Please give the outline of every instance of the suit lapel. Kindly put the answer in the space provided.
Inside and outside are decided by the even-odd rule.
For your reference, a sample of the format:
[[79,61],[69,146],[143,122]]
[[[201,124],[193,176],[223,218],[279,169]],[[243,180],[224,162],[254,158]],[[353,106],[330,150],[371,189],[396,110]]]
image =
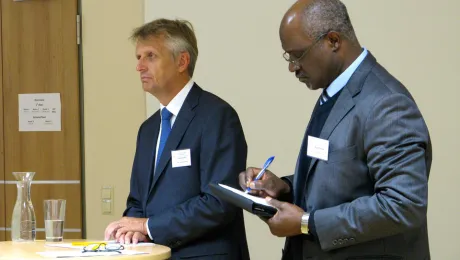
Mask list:
[[[146,175],[144,180],[149,180],[144,182],[145,190],[150,190],[151,186],[150,185],[153,179],[153,173],[154,163],[156,159],[156,146],[160,129],[161,116],[159,112],[154,114],[152,119],[153,121],[148,129],[144,130],[154,134],[149,135],[145,135],[145,139],[141,140],[147,144],[151,144],[151,146],[146,146],[151,148],[145,152],[150,155],[149,171],[141,171]],[[144,194],[144,207],[146,206],[148,195],[147,191]]]
[[[365,80],[376,63],[376,60],[372,54],[369,51],[368,54],[352,76],[346,86],[342,90],[338,99],[332,109],[323,127],[319,138],[323,139],[328,140],[333,131],[342,120],[349,112],[355,105],[353,98],[358,95],[362,88]],[[307,174],[307,181],[311,171],[319,159],[312,158]]]
[[[345,87],[341,93],[338,99],[332,109],[323,127],[319,138],[322,139],[327,140],[335,128],[354,106],[355,105],[351,95],[346,87]],[[311,170],[318,160],[317,158],[312,157],[307,174],[307,180]]]
[[177,148],[181,141],[190,123],[195,116],[195,112],[193,110],[198,104],[198,99],[201,94],[202,90],[195,84],[190,91],[179,112],[166,143],[155,171],[152,184],[150,188],[149,194],[150,194],[161,176],[164,172],[171,159],[171,152]]

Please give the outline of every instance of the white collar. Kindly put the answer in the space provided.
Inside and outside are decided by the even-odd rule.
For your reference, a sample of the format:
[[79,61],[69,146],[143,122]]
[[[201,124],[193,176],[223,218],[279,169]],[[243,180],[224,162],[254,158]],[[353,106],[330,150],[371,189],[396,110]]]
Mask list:
[[[194,84],[194,82],[191,78],[189,81],[182,89],[169,103],[166,107],[174,116],[177,116],[187,96]],[[160,103],[160,110],[164,108],[165,106]]]

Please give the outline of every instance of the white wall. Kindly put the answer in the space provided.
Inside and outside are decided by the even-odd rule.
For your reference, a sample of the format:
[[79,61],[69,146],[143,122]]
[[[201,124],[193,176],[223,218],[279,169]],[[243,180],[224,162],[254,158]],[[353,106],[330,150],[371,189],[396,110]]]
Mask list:
[[[281,17],[293,1],[235,0],[231,1],[145,0],[145,21],[162,17],[187,19],[195,26],[200,53],[194,79],[201,87],[222,97],[234,106],[241,117],[249,148],[248,165],[259,166],[271,155],[276,155],[276,159],[270,168],[280,176],[289,174],[293,172],[301,140],[313,106],[320,92],[311,92],[296,80],[288,71],[286,62],[282,58],[282,51],[278,36],[278,28]],[[406,85],[415,97],[425,117],[432,135],[434,158],[429,187],[429,223],[430,245],[433,259],[458,259],[460,255],[455,247],[460,228],[456,223],[460,213],[460,190],[456,187],[460,179],[454,162],[459,159],[457,149],[460,145],[457,135],[460,131],[458,98],[460,93],[458,76],[460,55],[458,29],[460,25],[460,17],[457,12],[460,7],[460,0],[375,0],[359,1],[345,0],[361,43],[371,51],[383,65]],[[247,231],[252,259],[279,260],[284,239],[272,237],[267,228],[258,218],[246,214]],[[158,102],[147,95],[147,116],[158,110]]]

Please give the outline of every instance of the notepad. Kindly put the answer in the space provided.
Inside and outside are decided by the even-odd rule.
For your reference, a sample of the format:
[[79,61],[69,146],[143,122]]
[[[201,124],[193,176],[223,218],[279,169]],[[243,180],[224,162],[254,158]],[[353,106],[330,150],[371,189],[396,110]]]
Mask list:
[[217,184],[220,186],[237,194],[251,200],[256,203],[270,207],[274,208],[276,208],[271,205],[263,198],[258,197],[248,194],[244,192],[228,186],[221,184]]

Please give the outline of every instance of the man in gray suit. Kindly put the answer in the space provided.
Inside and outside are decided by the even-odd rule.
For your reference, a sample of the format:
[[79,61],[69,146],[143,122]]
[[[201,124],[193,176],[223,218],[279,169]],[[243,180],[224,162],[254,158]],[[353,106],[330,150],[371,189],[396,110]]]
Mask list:
[[295,175],[280,178],[268,170],[258,182],[253,179],[260,169],[250,168],[240,174],[240,184],[244,190],[248,184],[253,194],[264,197],[279,210],[275,217],[265,220],[274,236],[287,237],[282,259],[430,259],[427,229],[428,180],[432,157],[431,143],[427,127],[421,114],[409,91],[377,62],[373,55],[359,44],[345,6],[338,0],[298,0],[286,13],[281,23],[280,36],[285,58],[289,63],[289,70],[311,90],[323,89],[309,122],[297,161]]

